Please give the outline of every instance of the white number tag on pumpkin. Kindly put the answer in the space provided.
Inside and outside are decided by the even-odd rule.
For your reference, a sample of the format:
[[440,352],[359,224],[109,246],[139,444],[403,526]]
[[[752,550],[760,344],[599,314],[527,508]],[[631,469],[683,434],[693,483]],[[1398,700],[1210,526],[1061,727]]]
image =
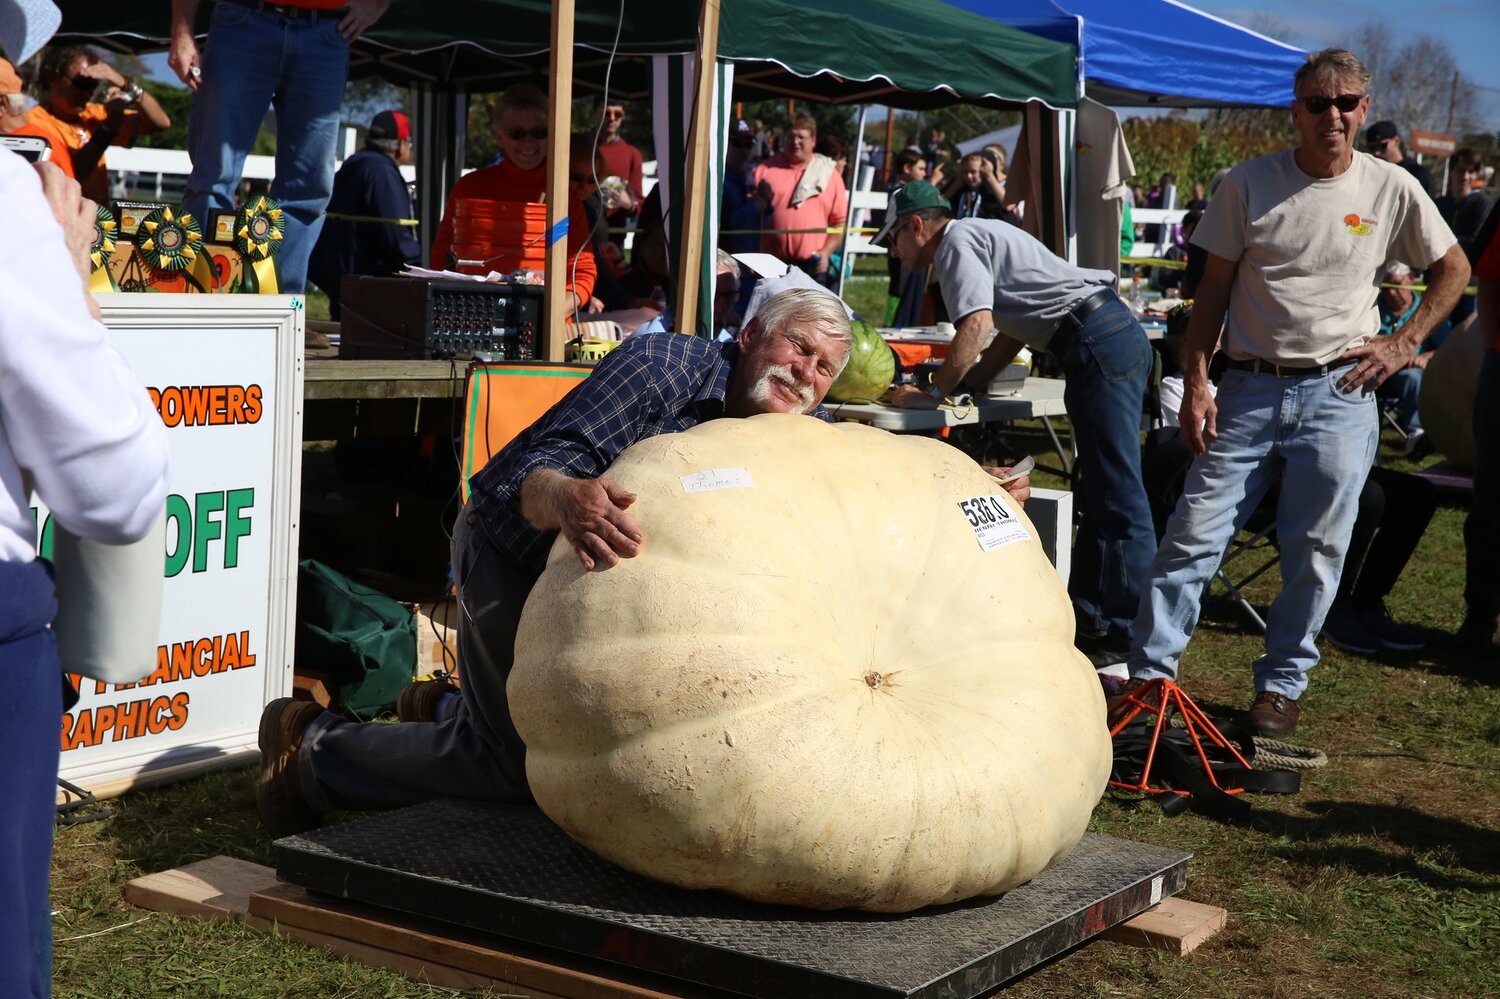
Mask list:
[[990,494],[975,497],[958,502],[958,506],[971,528],[982,550],[987,552],[1021,541],[1029,540],[1030,536],[1023,524],[999,496]]
[[685,493],[689,494],[715,491],[724,489],[753,488],[753,480],[748,470],[743,468],[722,468],[720,469],[708,469],[680,477]]

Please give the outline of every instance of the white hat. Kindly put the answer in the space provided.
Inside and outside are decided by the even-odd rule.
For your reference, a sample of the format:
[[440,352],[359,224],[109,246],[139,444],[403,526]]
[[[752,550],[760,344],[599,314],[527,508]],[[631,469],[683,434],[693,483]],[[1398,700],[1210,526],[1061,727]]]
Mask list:
[[44,46],[61,24],[62,13],[52,0],[0,0],[0,48],[14,64],[23,63]]

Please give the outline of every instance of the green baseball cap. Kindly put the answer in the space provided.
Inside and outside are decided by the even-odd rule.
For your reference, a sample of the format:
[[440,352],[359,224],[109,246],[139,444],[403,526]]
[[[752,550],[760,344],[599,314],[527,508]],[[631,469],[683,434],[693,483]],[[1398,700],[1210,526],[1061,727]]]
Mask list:
[[950,209],[950,204],[941,194],[935,186],[926,181],[912,181],[891,196],[886,222],[872,241],[875,245],[883,246],[897,223],[906,216],[920,210],[930,208]]

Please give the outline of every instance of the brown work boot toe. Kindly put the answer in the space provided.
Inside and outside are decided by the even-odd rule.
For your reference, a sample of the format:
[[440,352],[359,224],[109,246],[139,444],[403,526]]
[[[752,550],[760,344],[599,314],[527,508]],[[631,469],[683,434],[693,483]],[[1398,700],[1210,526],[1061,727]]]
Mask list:
[[290,835],[318,826],[319,818],[304,797],[296,763],[298,750],[306,727],[324,711],[317,703],[291,698],[278,698],[267,705],[261,718],[258,741],[263,761],[256,789],[258,811],[265,826],[275,837]]
[[1258,692],[1249,711],[1251,726],[1256,734],[1265,737],[1278,737],[1292,734],[1297,728],[1300,711],[1297,700],[1271,691]]
[[458,692],[457,685],[445,679],[415,680],[400,691],[396,700],[395,709],[398,720],[404,723],[417,722],[434,722],[438,720],[438,711],[445,697]]

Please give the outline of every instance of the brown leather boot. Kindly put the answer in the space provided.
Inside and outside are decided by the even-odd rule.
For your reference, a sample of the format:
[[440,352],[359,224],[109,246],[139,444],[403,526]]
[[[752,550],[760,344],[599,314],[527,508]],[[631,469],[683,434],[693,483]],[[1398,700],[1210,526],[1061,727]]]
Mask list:
[[323,710],[317,703],[291,698],[278,698],[267,705],[261,718],[258,740],[263,762],[256,789],[258,811],[266,828],[276,837],[295,834],[318,826],[319,818],[304,797],[296,764],[296,758],[305,729]]
[[1298,701],[1272,691],[1262,691],[1257,694],[1250,708],[1250,719],[1251,725],[1256,734],[1268,737],[1278,737],[1292,734],[1296,730],[1300,712]]

